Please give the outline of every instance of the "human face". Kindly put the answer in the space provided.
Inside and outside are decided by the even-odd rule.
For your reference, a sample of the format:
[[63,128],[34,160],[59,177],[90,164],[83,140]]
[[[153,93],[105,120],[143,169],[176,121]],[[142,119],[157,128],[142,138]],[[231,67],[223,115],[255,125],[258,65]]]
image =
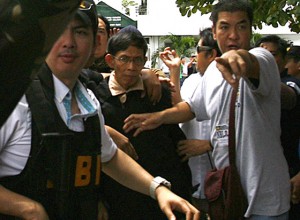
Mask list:
[[234,12],[220,12],[218,15],[218,20],[213,29],[214,37],[217,41],[220,49],[222,53],[224,53],[230,50],[246,49],[247,51],[250,47],[251,28],[249,19],[246,12],[242,11],[238,11]]
[[285,69],[285,60],[284,58],[278,49],[278,45],[274,44],[276,43],[268,42],[264,42],[260,44],[260,47],[267,49],[270,53],[271,52],[275,59],[280,73],[281,72]]
[[[197,69],[200,73],[202,75],[204,74],[206,70],[210,63],[214,60],[215,56],[213,55],[212,50],[208,51],[206,50],[205,52],[204,50],[197,53]],[[199,46],[203,46],[203,42],[201,38],[198,43]]]
[[[130,46],[124,51],[119,51],[114,57],[110,54],[106,55],[106,60],[110,67],[114,69],[115,71],[115,77],[117,81],[123,88],[127,90],[128,89],[132,86],[138,81],[146,59],[144,55],[144,51],[134,46]],[[126,57],[130,58],[130,62],[124,63],[119,59],[122,57]],[[143,62],[139,64],[135,62],[133,62],[133,59],[141,59],[144,61]]]
[[99,18],[98,19],[98,25],[97,38],[98,40],[97,47],[95,51],[94,55],[96,59],[99,58],[103,57],[105,55],[107,46],[108,38],[108,34],[106,30],[106,26],[103,20]]
[[296,62],[294,62],[296,61],[292,58],[289,59],[288,58],[285,66],[286,69],[287,67],[288,73],[288,74],[295,77],[300,79],[300,61]]
[[46,59],[46,62],[50,68],[54,75],[70,87],[75,83],[82,69],[85,65],[87,61],[92,53],[94,49],[94,38],[92,28],[85,25],[80,21],[74,18],[68,25],[62,34],[59,38],[54,44]]

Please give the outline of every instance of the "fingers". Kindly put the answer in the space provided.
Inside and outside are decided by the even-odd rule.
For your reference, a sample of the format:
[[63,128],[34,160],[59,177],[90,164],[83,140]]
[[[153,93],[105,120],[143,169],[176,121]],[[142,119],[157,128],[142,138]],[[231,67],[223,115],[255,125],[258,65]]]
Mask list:
[[[144,116],[133,114],[126,118],[124,122],[125,123],[123,127],[124,132],[127,133],[134,129],[136,129],[133,135],[135,137],[139,135],[144,129],[142,127],[144,126],[143,121],[144,121],[147,119],[142,117]],[[146,113],[145,115],[147,115]]]
[[125,132],[126,133],[130,132],[133,128],[134,129],[138,127],[139,120],[135,114],[133,114],[131,115],[125,119],[123,129]]
[[137,128],[133,135],[135,137],[139,135],[143,130],[144,129],[140,127],[138,128]]
[[173,206],[170,210],[169,207],[165,207],[165,208],[163,211],[169,219],[176,219],[173,212],[172,209],[175,210],[185,214],[186,218],[186,220],[199,220],[200,218],[200,214],[199,210],[198,210],[188,202],[184,200],[183,200],[179,202],[181,203],[175,204],[174,203],[174,208]]
[[[235,73],[231,68],[231,67],[226,60],[218,57],[218,58],[215,59],[217,63],[216,67],[217,67],[222,74],[223,78],[234,88],[236,88],[238,87],[238,83],[240,76]],[[235,68],[236,70],[236,67]]]
[[222,58],[218,57],[214,60],[217,62],[217,65],[216,65],[219,70],[222,74],[224,79],[230,84],[232,84],[236,83],[236,78],[234,74],[232,72],[231,68],[226,60]]
[[291,200],[293,204],[297,204],[300,203],[300,178],[299,174],[297,175],[293,178],[292,177],[291,184]]
[[200,218],[200,211],[193,206],[189,203],[188,204],[189,208],[191,211],[189,218],[186,219],[196,220],[199,220]]
[[118,28],[111,28],[110,31],[110,37],[114,35],[120,31],[120,29]]

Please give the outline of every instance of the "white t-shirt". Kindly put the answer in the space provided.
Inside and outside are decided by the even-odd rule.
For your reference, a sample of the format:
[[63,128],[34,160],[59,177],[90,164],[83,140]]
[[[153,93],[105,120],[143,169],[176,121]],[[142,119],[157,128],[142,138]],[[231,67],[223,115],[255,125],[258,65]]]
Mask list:
[[[205,198],[204,191],[204,182],[205,176],[208,171],[212,169],[209,159],[208,155],[206,153],[201,155],[192,157],[189,160],[189,166],[191,170],[192,176],[192,182],[193,186],[200,184],[196,192],[193,193],[193,197],[198,198]],[[210,140],[210,120],[206,120],[200,122],[194,119],[187,122],[179,124],[182,130],[185,134],[187,139],[193,139]],[[200,82],[201,84],[202,76],[198,73],[192,74],[187,78],[186,78],[181,88],[181,96],[183,100],[189,100],[193,95]]]
[[[236,164],[240,174],[243,187],[247,195],[249,206],[245,216],[248,217],[253,214],[260,215],[274,216],[279,215],[288,211],[290,202],[290,187],[288,169],[281,145],[280,140],[280,82],[278,70],[276,63],[271,53],[262,48],[256,48],[249,51],[258,59],[260,69],[259,88],[255,88],[248,80],[241,79],[236,104]],[[217,67],[214,61],[208,68],[203,78],[202,82],[198,87],[193,96],[188,102],[198,121],[211,119],[211,141],[213,148],[213,156],[214,162],[217,168],[222,168],[228,165],[228,139],[229,107],[232,88],[223,78]]]
[[[25,96],[23,96],[10,116],[0,130],[0,177],[10,176],[19,174],[24,168],[27,162],[31,147],[31,113]],[[104,125],[104,119],[102,115],[100,104],[91,91],[86,91],[82,84],[78,81],[76,85],[79,92],[88,100],[88,104],[91,108],[87,110],[85,107],[86,104],[81,102],[76,93],[77,102],[81,112],[81,114],[73,115],[68,123],[67,112],[62,102],[63,99],[66,95],[71,94],[68,88],[53,75],[54,86],[55,90],[55,102],[62,118],[71,130],[76,131],[83,131],[84,127],[83,123],[83,119],[91,116],[97,114],[99,115],[101,130],[101,139],[102,143],[101,158],[102,162],[107,162],[113,157],[116,151],[117,147],[108,134]]]

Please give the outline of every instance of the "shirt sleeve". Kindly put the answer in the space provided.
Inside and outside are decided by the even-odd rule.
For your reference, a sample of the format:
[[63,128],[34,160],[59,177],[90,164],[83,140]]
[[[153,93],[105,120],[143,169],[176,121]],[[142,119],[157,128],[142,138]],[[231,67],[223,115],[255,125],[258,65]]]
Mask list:
[[11,175],[16,175],[20,173],[23,169],[28,159],[31,147],[31,115],[25,96],[23,96],[10,116],[0,130],[0,177]]

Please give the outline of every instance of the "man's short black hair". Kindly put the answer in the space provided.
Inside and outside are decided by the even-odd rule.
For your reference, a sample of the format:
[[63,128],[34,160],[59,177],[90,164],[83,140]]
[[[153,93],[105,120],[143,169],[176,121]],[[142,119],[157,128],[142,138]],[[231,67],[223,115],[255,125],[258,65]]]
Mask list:
[[218,18],[220,12],[233,12],[242,11],[247,13],[250,23],[251,27],[252,26],[253,20],[253,11],[252,7],[248,1],[244,0],[220,0],[217,4],[213,6],[212,12],[210,18],[210,19],[213,23],[213,25],[216,25]]
[[98,18],[102,20],[105,24],[105,29],[107,33],[109,39],[110,35],[110,24],[106,17],[105,18],[102,14],[98,13]]
[[299,62],[300,60],[300,46],[293,46],[287,51],[286,58],[289,59],[293,59],[295,63],[296,62]]
[[140,31],[139,31],[134,27],[130,25],[122,29],[116,34],[115,34],[109,39],[108,46],[108,53],[114,55],[116,55],[118,51],[123,51],[127,50],[130,46],[133,46],[143,50],[145,56],[148,49],[148,46],[146,41]]
[[221,56],[221,53],[218,46],[217,42],[213,37],[213,35],[212,28],[206,28],[202,30],[199,33],[200,39],[202,39],[202,44],[203,46],[207,46],[212,48],[216,50],[217,52],[217,56]]
[[276,35],[267,35],[257,40],[255,44],[255,47],[260,47],[261,44],[267,42],[272,43],[278,46],[278,50],[281,54],[284,58],[285,57],[287,53],[287,49],[291,46],[291,43],[283,39]]

